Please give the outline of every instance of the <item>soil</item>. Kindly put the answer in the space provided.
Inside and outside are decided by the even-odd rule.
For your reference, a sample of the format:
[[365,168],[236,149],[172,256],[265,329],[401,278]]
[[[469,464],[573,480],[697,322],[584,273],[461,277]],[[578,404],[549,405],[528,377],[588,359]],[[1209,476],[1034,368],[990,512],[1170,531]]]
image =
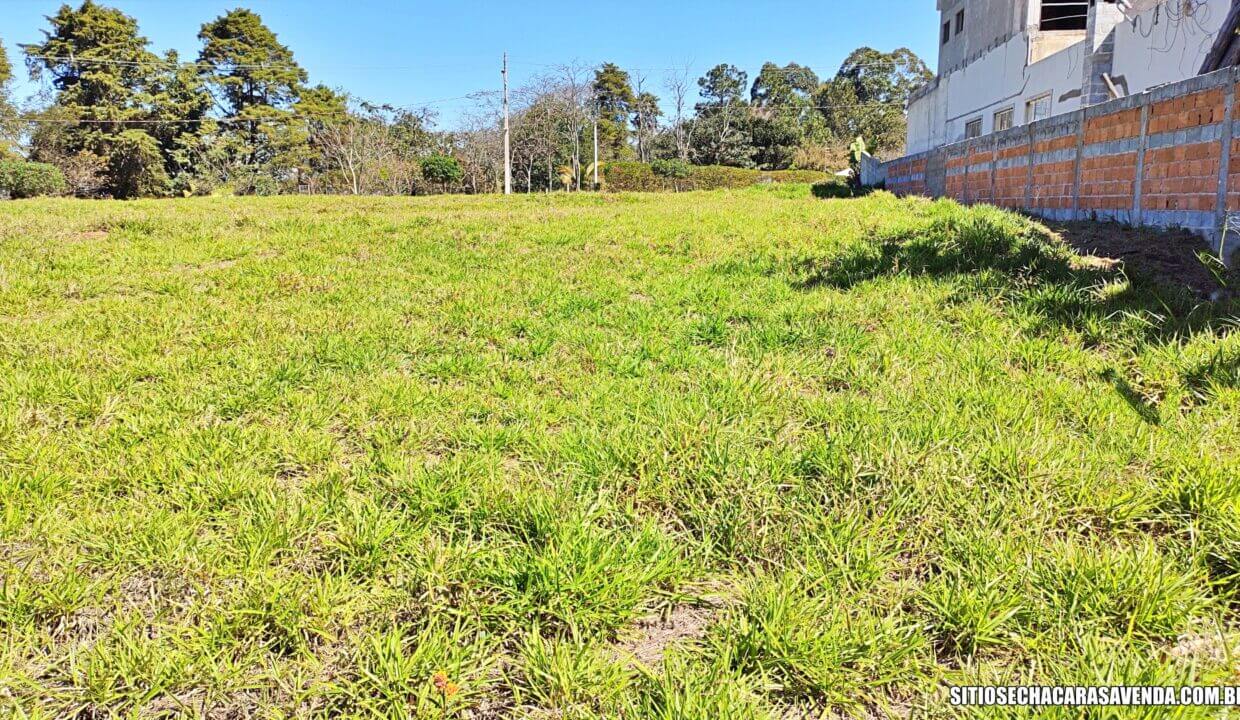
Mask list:
[[649,668],[659,667],[667,649],[678,644],[695,641],[703,638],[718,608],[686,605],[680,605],[665,614],[647,616],[637,621],[628,636],[621,639],[615,648],[616,654],[620,657]]
[[1168,230],[1128,226],[1117,223],[1079,221],[1071,222],[1046,223],[1049,228],[1075,250],[1084,256],[1087,263],[1107,267],[1121,267],[1145,275],[1152,276],[1166,283],[1186,288],[1203,298],[1216,297],[1222,288],[1214,275],[1198,256],[1198,252],[1213,252],[1203,239],[1185,230]]

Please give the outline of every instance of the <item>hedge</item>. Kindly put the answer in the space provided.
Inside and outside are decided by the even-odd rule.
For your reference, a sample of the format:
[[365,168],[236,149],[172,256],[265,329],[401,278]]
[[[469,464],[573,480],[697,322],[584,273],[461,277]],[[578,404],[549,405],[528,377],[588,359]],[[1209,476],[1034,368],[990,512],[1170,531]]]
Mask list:
[[687,177],[676,177],[665,169],[663,174],[656,173],[650,164],[634,162],[609,162],[603,165],[604,190],[615,192],[636,191],[656,192],[702,190],[729,188],[741,188],[764,183],[812,183],[826,180],[830,177],[824,172],[806,170],[765,171],[725,166],[691,166]]
[[54,165],[18,160],[0,160],[0,193],[6,193],[14,199],[38,197],[38,196],[63,194],[68,187],[63,173]]

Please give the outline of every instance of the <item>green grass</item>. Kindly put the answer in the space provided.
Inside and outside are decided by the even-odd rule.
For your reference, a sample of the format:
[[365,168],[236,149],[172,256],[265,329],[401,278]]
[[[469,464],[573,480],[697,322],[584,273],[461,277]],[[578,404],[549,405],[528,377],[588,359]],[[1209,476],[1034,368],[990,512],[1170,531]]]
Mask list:
[[[953,683],[1224,683],[1234,680],[1240,627],[1240,346],[1235,305],[1203,305],[1149,280],[1082,264],[1035,223],[995,210],[874,195],[860,200],[815,200],[804,185],[706,194],[395,199],[289,198],[110,202],[40,201],[0,203],[0,713],[24,717],[354,717],[739,718],[951,714],[944,687]],[[659,613],[676,626],[687,607],[706,620],[668,642],[640,618]],[[447,698],[431,678],[441,670],[460,689]]]

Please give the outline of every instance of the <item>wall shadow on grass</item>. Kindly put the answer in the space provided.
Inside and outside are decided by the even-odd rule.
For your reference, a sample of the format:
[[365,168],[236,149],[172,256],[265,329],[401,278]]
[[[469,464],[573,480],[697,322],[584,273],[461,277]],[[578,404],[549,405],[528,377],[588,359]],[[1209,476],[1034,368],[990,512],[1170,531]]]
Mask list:
[[1076,330],[1086,335],[1086,342],[1180,343],[1199,333],[1224,334],[1235,326],[1236,301],[1206,302],[1187,287],[1177,287],[1134,270],[1126,270],[1121,263],[1091,262],[1074,254],[1061,238],[1037,222],[989,207],[964,208],[952,203],[936,203],[922,222],[855,243],[839,254],[823,258],[799,258],[789,268],[791,285],[803,290],[825,287],[846,290],[877,278],[903,276],[940,278],[955,283],[957,300],[1003,296],[1005,304],[1040,331]]
[[[937,202],[920,218],[886,234],[860,240],[832,256],[795,259],[787,269],[791,285],[806,291],[824,287],[847,291],[871,280],[894,277],[930,277],[952,283],[954,302],[982,301],[1001,302],[1005,311],[1033,333],[1057,336],[1072,333],[1084,347],[1126,348],[1135,353],[1149,346],[1181,346],[1204,333],[1219,341],[1239,325],[1240,303],[1233,299],[1210,303],[1202,298],[1198,288],[1153,276],[1119,262],[1076,255],[1061,237],[1036,221],[990,207],[965,208],[951,202]],[[1240,387],[1240,358],[1220,348],[1212,360],[1183,368],[1180,379],[1197,402],[1208,402],[1220,389]],[[1148,401],[1129,380],[1113,370],[1104,378],[1146,423],[1160,423],[1158,404]]]

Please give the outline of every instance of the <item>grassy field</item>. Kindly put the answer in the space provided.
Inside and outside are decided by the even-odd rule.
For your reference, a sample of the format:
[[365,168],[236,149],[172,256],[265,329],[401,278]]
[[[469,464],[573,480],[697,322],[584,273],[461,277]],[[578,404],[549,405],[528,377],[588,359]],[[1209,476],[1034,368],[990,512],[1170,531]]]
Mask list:
[[1240,352],[1236,305],[1210,305],[1072,255],[1034,223],[999,211],[877,195],[861,200],[814,200],[805,185],[707,194],[399,199],[292,198],[117,202],[0,202],[0,713],[24,717],[752,718],[950,716],[948,684],[1234,684],[1240,658]]

